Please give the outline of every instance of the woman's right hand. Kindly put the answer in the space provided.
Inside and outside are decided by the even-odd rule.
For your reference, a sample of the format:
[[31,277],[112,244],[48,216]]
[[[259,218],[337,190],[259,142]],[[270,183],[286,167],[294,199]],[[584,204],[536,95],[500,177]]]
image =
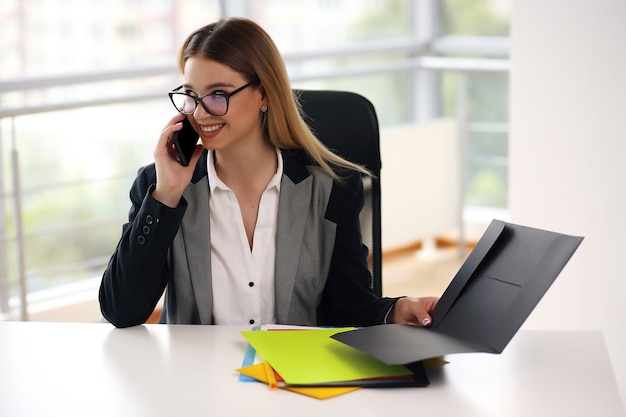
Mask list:
[[170,120],[162,131],[153,154],[155,160],[157,181],[156,186],[152,194],[153,198],[169,207],[176,207],[179,203],[184,190],[190,182],[196,165],[203,149],[201,145],[197,145],[190,162],[188,166],[182,166],[177,158],[176,152],[172,144],[172,137],[175,132],[182,129],[182,120],[187,116],[179,114]]

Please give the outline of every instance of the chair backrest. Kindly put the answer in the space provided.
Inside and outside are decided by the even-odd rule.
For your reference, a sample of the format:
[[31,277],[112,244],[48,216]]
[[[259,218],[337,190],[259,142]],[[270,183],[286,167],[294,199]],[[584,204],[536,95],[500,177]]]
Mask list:
[[372,173],[373,177],[364,177],[365,204],[360,216],[363,241],[369,249],[370,267],[372,275],[372,288],[377,295],[382,296],[381,200],[380,177],[381,166],[379,126],[375,110],[371,102],[361,95],[352,92],[332,91],[294,90],[301,104],[305,120],[320,140],[330,149],[347,160],[364,166]]

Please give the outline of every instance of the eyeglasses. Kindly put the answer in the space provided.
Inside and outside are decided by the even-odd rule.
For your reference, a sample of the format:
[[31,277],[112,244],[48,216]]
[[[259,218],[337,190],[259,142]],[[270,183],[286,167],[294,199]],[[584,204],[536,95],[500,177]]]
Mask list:
[[198,105],[201,104],[204,110],[208,113],[215,116],[223,116],[228,112],[230,98],[239,92],[252,85],[260,83],[258,80],[254,80],[235,90],[230,93],[219,92],[213,93],[200,97],[196,97],[184,92],[178,91],[184,86],[180,86],[168,93],[171,100],[175,108],[182,114],[189,115],[194,113]]

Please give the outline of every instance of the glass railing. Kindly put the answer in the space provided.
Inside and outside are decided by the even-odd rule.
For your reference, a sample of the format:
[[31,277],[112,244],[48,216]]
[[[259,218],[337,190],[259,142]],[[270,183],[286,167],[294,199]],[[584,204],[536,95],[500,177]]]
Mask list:
[[[29,304],[44,299],[41,294],[47,290],[55,298],[72,284],[100,276],[117,241],[129,207],[128,190],[138,167],[151,162],[152,149],[161,128],[172,115],[166,93],[181,79],[175,68],[167,65],[116,71],[75,74],[59,77],[0,80],[0,216],[5,219],[0,234],[0,313],[11,318],[28,319]],[[507,136],[507,123],[469,123],[466,76],[472,73],[508,74],[509,62],[503,59],[471,59],[416,56],[421,48],[408,40],[377,44],[366,50],[345,48],[284,55],[289,68],[295,68],[304,62],[371,55],[380,57],[369,64],[347,65],[329,70],[290,71],[293,88],[347,89],[363,94],[373,102],[383,126],[401,122],[417,121],[409,110],[397,116],[399,109],[411,109],[422,99],[419,89],[410,90],[392,112],[386,112],[395,98],[378,87],[411,80],[418,72],[453,72],[459,81],[456,112],[460,135],[465,142],[474,133],[494,133]],[[474,164],[507,168],[506,156],[466,154],[464,172]],[[386,59],[391,53],[395,59]]]

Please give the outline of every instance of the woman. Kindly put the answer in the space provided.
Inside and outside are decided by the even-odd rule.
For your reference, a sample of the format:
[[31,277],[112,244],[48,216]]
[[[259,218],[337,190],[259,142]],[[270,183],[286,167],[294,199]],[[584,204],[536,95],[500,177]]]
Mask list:
[[[166,290],[161,322],[187,324],[228,324],[369,325],[387,323],[429,324],[436,298],[378,298],[369,287],[370,279],[358,218],[364,199],[360,176],[364,169],[343,159],[326,149],[304,123],[293,95],[282,58],[272,40],[262,28],[248,19],[232,18],[205,26],[192,33],[182,46],[178,62],[185,82],[170,95],[179,113],[164,128],[154,151],[154,164],[141,169],[130,191],[132,206],[119,243],[104,274],[99,295],[103,316],[119,328],[144,323]],[[178,163],[172,145],[172,135],[181,129],[186,116],[203,143],[197,146],[187,167]]]

